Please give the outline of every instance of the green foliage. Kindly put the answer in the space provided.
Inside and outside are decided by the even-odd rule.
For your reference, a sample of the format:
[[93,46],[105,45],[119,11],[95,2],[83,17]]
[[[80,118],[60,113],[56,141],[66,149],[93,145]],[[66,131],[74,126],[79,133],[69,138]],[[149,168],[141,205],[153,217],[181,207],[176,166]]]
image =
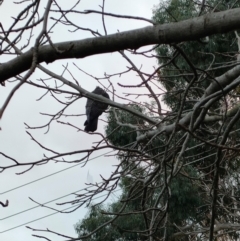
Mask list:
[[197,14],[196,6],[192,0],[171,0],[169,1],[160,1],[160,4],[153,11],[153,20],[158,23],[165,24],[163,23],[176,22],[191,18],[191,17],[195,17]]
[[[105,241],[120,240],[128,241],[137,240],[145,240],[145,236],[144,238],[139,231],[144,230],[144,223],[141,214],[133,214],[129,215],[123,215],[118,218],[113,222],[108,224],[102,228],[90,237],[85,240],[90,241],[98,241],[107,240]],[[90,233],[100,226],[109,221],[114,217],[114,215],[102,214],[102,212],[107,213],[118,213],[121,208],[123,204],[120,200],[125,198],[127,194],[129,184],[132,180],[128,178],[124,178],[120,186],[124,187],[123,192],[120,198],[116,201],[106,207],[102,205],[98,205],[90,207],[87,215],[84,219],[79,221],[75,226],[75,229],[78,235],[81,236],[86,235]],[[134,199],[128,203],[125,209],[124,208],[124,213],[138,211],[140,206],[140,199]]]
[[[110,108],[108,118],[108,124],[106,127],[106,134],[108,137],[108,139],[113,145],[118,146],[122,146],[120,147],[126,146],[136,141],[136,137],[137,135],[135,129],[132,128],[128,126],[119,126],[115,115],[116,114],[118,118],[118,121],[124,124],[129,124],[136,125],[138,126],[143,124],[143,120],[127,112],[123,111],[119,109]],[[140,112],[143,112],[143,108],[140,107],[136,105],[131,105],[131,109],[132,108]]]
[[[196,182],[184,176],[180,175],[172,181],[170,185],[171,191],[171,197],[169,200],[169,220],[177,225],[181,225],[184,220],[201,220],[202,216],[198,213],[205,210],[199,210],[199,206],[204,205],[204,198],[197,194],[198,192],[198,186]],[[137,196],[133,193],[131,194],[136,197],[128,202],[126,207],[123,213],[131,212],[131,215],[126,215],[120,216],[113,222],[106,225],[90,237],[86,239],[87,241],[114,240],[123,240],[127,241],[138,240],[147,240],[139,231],[145,230],[144,218],[142,214],[137,212],[141,210],[141,204],[142,198]],[[86,235],[92,232],[100,226],[109,221],[115,216],[102,213],[118,213],[124,203],[120,201],[126,199],[130,187],[134,180],[129,177],[123,177],[119,186],[122,188],[122,194],[118,200],[105,207],[102,205],[93,206],[89,208],[89,212],[85,218],[75,225],[75,229],[79,236]],[[183,170],[193,178],[197,178],[197,174],[195,170],[189,167],[188,167]],[[151,203],[156,201],[157,196],[155,194],[151,199],[146,202],[145,205],[150,207]],[[175,227],[170,227],[168,230],[168,237],[175,231],[177,231]],[[160,228],[155,235],[160,236],[162,235],[162,231]],[[151,218],[151,212],[146,212],[147,217]],[[142,186],[140,185],[135,191],[136,195],[138,191]],[[140,170],[141,174],[144,176],[147,174]],[[147,195],[151,196],[151,192]],[[168,198],[166,194],[164,198]]]
[[[104,223],[110,220],[110,217],[109,217],[105,215],[101,214],[102,208],[103,207],[99,205],[97,206],[93,206],[89,208],[89,212],[86,218],[85,218],[75,225],[75,229],[79,236],[83,236],[86,235],[94,230],[100,226]],[[105,229],[101,229],[96,233],[94,235],[87,239],[85,240],[94,240],[98,241],[102,240],[106,237],[106,233],[109,231],[111,232],[110,236],[115,236],[114,231],[113,234],[111,229],[109,230],[106,229],[108,228],[103,228]]]
[[[202,218],[198,215],[199,207],[204,204],[205,198],[200,196],[199,192],[199,188],[196,181],[190,179],[182,175],[178,175],[178,177],[174,178],[170,185],[171,189],[171,195],[169,205],[169,210],[170,220],[178,225],[182,224],[183,220],[199,220]],[[183,171],[193,178],[197,178],[198,176],[195,170],[190,167],[188,167]]]
[[[235,34],[232,32],[228,34],[222,34],[210,36],[208,41],[204,40],[184,42],[178,45],[196,69],[204,75],[205,75],[199,83],[195,85],[195,89],[192,90],[190,95],[192,100],[200,97],[205,89],[215,77],[219,76],[232,67],[231,64],[236,58],[236,53],[238,50],[236,42]],[[167,92],[164,98],[165,103],[172,109],[174,110],[179,108],[179,99],[188,84],[194,76],[193,71],[182,54],[177,53],[174,46],[162,45],[156,50],[159,56],[159,64],[165,64],[175,56],[175,59],[168,66],[161,70],[161,74],[160,83],[166,88]],[[200,9],[199,5],[190,0],[174,0],[160,3],[160,6],[153,11],[154,14],[153,19],[159,23],[163,23],[176,22],[198,16]],[[235,1],[217,1],[211,0],[206,2],[207,6],[201,14],[213,11],[214,8],[216,11],[225,10],[230,6],[238,7],[240,3]],[[191,108],[194,103],[190,100],[186,100],[190,102],[185,105],[185,109]]]

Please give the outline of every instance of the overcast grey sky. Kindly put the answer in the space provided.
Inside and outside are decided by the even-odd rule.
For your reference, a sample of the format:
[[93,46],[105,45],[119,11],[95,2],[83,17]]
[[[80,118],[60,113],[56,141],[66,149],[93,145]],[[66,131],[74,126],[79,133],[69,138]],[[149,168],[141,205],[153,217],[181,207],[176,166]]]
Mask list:
[[[22,175],[16,175],[15,173],[25,170],[24,168],[15,168],[4,171],[0,176],[1,189],[0,201],[8,199],[10,203],[8,208],[1,208],[0,220],[0,239],[5,241],[20,240],[37,240],[30,235],[34,233],[24,226],[5,232],[4,231],[53,213],[52,210],[40,207],[6,219],[9,216],[37,205],[28,199],[30,197],[41,203],[75,192],[85,187],[85,183],[91,181],[96,182],[101,180],[100,174],[105,177],[109,176],[114,165],[118,161],[113,157],[102,156],[88,162],[86,166],[79,165],[68,170],[18,189],[5,193],[6,191],[63,169],[72,166],[69,164],[51,163],[33,168],[32,170]],[[0,151],[5,153],[21,162],[29,162],[41,159],[46,152],[34,143],[26,133],[24,122],[31,126],[44,125],[48,119],[38,113],[44,112],[49,113],[56,113],[61,107],[49,96],[40,101],[35,101],[45,92],[25,84],[13,97],[0,123],[2,129]],[[82,59],[75,59],[60,61],[47,65],[52,71],[60,74],[64,65],[68,64],[71,72],[77,77],[81,86],[91,92],[98,83],[92,78],[82,73],[75,67],[74,63],[85,71],[95,76],[101,77],[106,73],[122,72],[128,64],[118,53],[103,54]],[[56,123],[51,126],[50,133],[44,134],[46,128],[30,132],[42,144],[60,152],[67,152],[82,149],[91,148],[94,142],[100,140],[98,136],[76,131],[72,128]],[[82,208],[70,214],[57,214],[32,223],[27,226],[39,229],[49,229],[72,236],[76,236],[73,226],[80,219],[84,217],[87,208]],[[159,0],[106,0],[105,12],[107,12],[151,18],[153,5],[158,4]],[[144,21],[128,20],[106,17],[106,26],[109,34],[150,25]],[[11,0],[5,0],[0,7],[0,21],[6,30],[13,21],[12,17],[16,17],[21,10],[21,5],[15,5]],[[91,33],[80,31],[69,33],[67,28],[60,25],[53,30],[52,42],[59,42],[92,37]],[[72,21],[78,21],[84,27],[90,28],[104,34],[100,15],[92,14],[82,16],[76,15],[72,17]],[[152,70],[157,64],[155,59],[145,59],[138,56],[131,56],[137,66],[143,65],[142,70]],[[79,10],[91,9],[100,10],[99,6],[103,1],[82,0],[79,6]],[[139,83],[137,77],[131,74],[123,77],[113,77],[113,83]],[[69,113],[83,114],[85,106],[86,99],[82,98],[70,108]],[[6,87],[0,87],[0,98],[2,103],[12,88],[12,84],[6,82]],[[86,116],[70,119],[76,125],[82,128]],[[32,80],[47,76],[38,70],[31,76]],[[74,195],[54,202],[48,205],[56,208],[55,203],[74,199]],[[63,9],[68,9],[70,1],[58,1]],[[104,123],[100,122],[98,131],[104,133]],[[96,152],[92,157],[102,155],[108,151]],[[46,236],[55,240],[63,240],[59,237],[48,235]],[[1,165],[7,163],[4,157],[0,156]],[[4,64],[8,59],[0,56],[0,62]],[[47,0],[42,0],[42,10],[46,6]],[[118,89],[120,95],[125,90]],[[66,208],[69,206],[61,206],[60,209]]]

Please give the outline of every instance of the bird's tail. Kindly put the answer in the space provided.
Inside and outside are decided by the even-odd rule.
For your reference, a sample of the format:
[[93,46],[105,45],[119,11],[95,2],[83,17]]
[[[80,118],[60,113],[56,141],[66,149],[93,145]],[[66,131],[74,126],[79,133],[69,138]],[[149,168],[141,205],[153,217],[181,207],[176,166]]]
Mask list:
[[98,118],[96,118],[92,120],[88,121],[87,119],[84,124],[85,128],[84,130],[87,132],[93,132],[97,130],[98,120]]

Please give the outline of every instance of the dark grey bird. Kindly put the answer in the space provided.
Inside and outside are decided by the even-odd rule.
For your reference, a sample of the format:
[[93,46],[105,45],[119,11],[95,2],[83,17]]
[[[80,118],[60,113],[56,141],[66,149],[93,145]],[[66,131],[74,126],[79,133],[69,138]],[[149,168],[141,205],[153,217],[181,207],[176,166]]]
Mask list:
[[[86,106],[86,111],[87,119],[84,124],[85,128],[84,130],[87,132],[93,132],[97,130],[98,121],[98,117],[108,108],[108,104],[96,101],[89,99],[87,99]],[[97,86],[93,92],[91,92],[98,95],[102,95],[104,97],[109,99],[109,96],[106,91],[101,88]]]

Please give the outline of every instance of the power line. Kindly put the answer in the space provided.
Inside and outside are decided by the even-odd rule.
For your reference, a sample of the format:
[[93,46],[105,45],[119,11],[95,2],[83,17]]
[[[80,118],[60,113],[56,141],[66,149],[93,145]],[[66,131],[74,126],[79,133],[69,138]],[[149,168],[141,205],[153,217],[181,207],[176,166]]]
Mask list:
[[[20,227],[34,222],[45,218],[49,217],[58,213],[60,212],[58,211],[55,212],[50,214],[36,219],[30,221],[19,225],[11,228],[9,229],[7,229],[1,232],[0,233],[4,233],[6,232]],[[62,210],[60,211],[62,212],[74,207],[78,205],[74,205],[72,206]]]
[[[61,170],[45,176],[40,178],[24,184],[8,190],[1,193],[0,194],[1,195],[5,194],[18,189],[31,184],[44,179],[57,174],[70,169],[75,167],[81,164],[83,164],[83,162],[81,162],[77,164],[70,167],[65,168]],[[89,159],[88,161],[91,161],[105,155],[115,151],[116,150],[112,150],[110,151],[95,157]]]
[[[24,184],[8,190],[4,192],[0,193],[0,195],[5,194],[31,184],[49,177],[57,174],[75,167],[81,164],[83,164],[83,162],[79,163],[70,167],[65,168],[61,170],[45,176],[43,177]],[[7,219],[11,217],[19,215],[23,213],[34,209],[41,206],[52,202],[68,196],[81,191],[86,190],[86,188],[84,188],[79,190],[65,195],[49,201],[42,204],[37,205],[33,207],[19,212],[11,215],[4,218],[0,219],[0,221]],[[10,229],[5,230],[1,232],[0,233],[3,233],[22,226],[28,224],[42,219],[53,215],[60,212],[57,211],[57,212],[47,215],[37,219],[31,221],[14,227]],[[110,151],[95,157],[89,159],[88,161],[91,161],[105,155],[115,151],[116,150],[112,150]],[[61,211],[61,212],[69,209],[78,205],[74,205],[70,207],[62,210]],[[104,195],[91,199],[93,200],[105,196],[105,194]],[[113,193],[120,190],[121,189],[113,191]],[[129,145],[133,143],[128,144]]]
[[[1,221],[2,221],[9,218],[13,217],[26,212],[34,209],[40,207],[42,207],[42,205],[48,204],[52,202],[63,198],[71,195],[75,193],[77,193],[81,191],[86,190],[86,192],[88,188],[83,188],[79,190],[78,190],[62,196],[51,200],[44,203],[42,203],[31,208],[26,209],[22,211],[16,213],[8,216],[1,219],[0,220]],[[99,182],[99,184],[100,184],[104,182]]]
[[6,193],[8,193],[14,190],[16,190],[20,188],[31,184],[44,179],[54,175],[62,172],[77,166],[81,164],[82,163],[78,163],[78,164],[72,166],[61,170],[45,176],[38,179],[36,179],[32,181],[16,187],[8,190],[1,193],[0,194],[1,195],[2,195]]
[[[67,210],[78,206],[80,204],[75,204],[77,205],[74,205],[70,207],[60,210],[62,211],[57,211],[52,213],[36,219],[30,221],[19,225],[5,230],[0,232],[0,234],[7,232],[12,230],[23,226],[29,224],[40,220],[54,215],[56,214]],[[92,199],[92,200],[96,200],[97,199],[108,195],[109,194],[104,194],[100,196]],[[112,192],[113,193],[114,193],[122,189],[118,189]]]
[[[75,191],[65,195],[51,200],[41,204],[35,206],[24,210],[13,214],[5,217],[4,218],[0,218],[0,221],[2,221],[6,219],[10,218],[14,216],[16,216],[34,209],[46,204],[48,204],[52,202],[63,198],[71,195],[75,193],[77,193],[81,191],[86,190],[86,188],[82,188],[82,189]],[[38,181],[51,176],[59,173],[69,169],[77,166],[84,163],[79,163],[75,165],[61,170],[59,171],[46,176],[35,180],[20,186],[14,188],[9,190],[2,193],[0,193],[1,194],[7,193],[30,184]],[[97,158],[114,151],[110,151],[88,160],[89,161],[90,161]],[[99,184],[102,183],[101,181]]]
[[63,198],[71,195],[75,193],[77,193],[81,191],[85,190],[85,188],[83,188],[79,190],[65,195],[51,200],[41,204],[35,206],[31,208],[26,209],[22,211],[16,213],[8,216],[1,219],[0,220],[1,221],[9,218],[23,213],[34,209],[43,205],[48,204],[52,202]]
[[[8,190],[1,193],[0,194],[1,195],[5,194],[18,189],[31,184],[44,179],[57,174],[70,169],[75,167],[81,164],[83,164],[89,161],[91,161],[105,155],[115,151],[116,150],[112,150],[110,151],[95,157],[91,158],[88,160],[84,162],[81,162],[77,164],[70,167],[65,168],[61,170],[45,176],[43,177],[32,181],[16,187]],[[123,146],[124,147],[126,147],[136,142],[133,142]]]

